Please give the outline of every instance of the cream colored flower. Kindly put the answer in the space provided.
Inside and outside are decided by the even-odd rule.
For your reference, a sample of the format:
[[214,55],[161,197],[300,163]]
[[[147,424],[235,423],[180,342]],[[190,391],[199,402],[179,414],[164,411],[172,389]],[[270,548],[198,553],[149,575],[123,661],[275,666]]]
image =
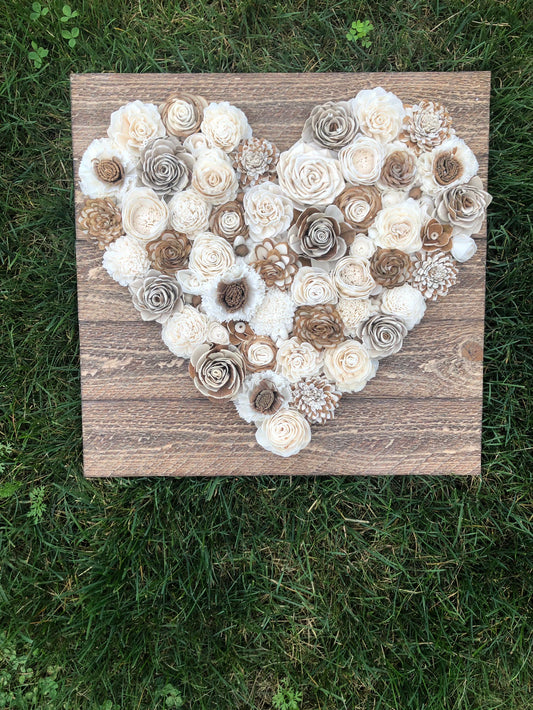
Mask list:
[[339,294],[344,297],[351,298],[362,298],[378,291],[379,289],[370,272],[370,264],[369,260],[361,257],[348,256],[341,259],[335,266],[331,274],[331,279]]
[[345,332],[352,337],[356,335],[358,328],[361,324],[373,315],[379,311],[374,301],[368,298],[340,298],[336,307],[345,327]]
[[267,336],[262,336],[254,335],[243,340],[240,346],[242,355],[245,359],[247,371],[252,372],[261,371],[275,367],[276,361],[277,348],[273,341]]
[[110,125],[107,132],[109,137],[119,146],[130,151],[134,156],[138,156],[141,150],[148,141],[157,137],[164,136],[166,132],[157,108],[154,104],[145,103],[136,100],[121,107],[111,114]]
[[294,202],[296,207],[301,208],[307,206],[325,207],[332,202],[342,191],[345,185],[339,161],[334,157],[334,153],[326,149],[318,149],[314,146],[300,141],[295,144],[287,151],[281,153],[277,169],[280,187],[287,196]]
[[370,259],[376,250],[376,244],[372,239],[362,234],[358,234],[354,239],[350,247],[349,255],[360,258]]
[[285,377],[271,370],[264,370],[247,376],[244,381],[242,390],[233,401],[240,417],[249,423],[254,422],[258,424],[279,411],[287,408],[292,398],[291,385]]
[[137,184],[136,162],[129,152],[120,147],[108,138],[94,139],[84,153],[79,165],[80,189],[83,194],[90,198],[114,197],[120,205],[125,194]]
[[196,346],[207,341],[209,330],[209,320],[205,314],[200,313],[197,309],[190,305],[185,305],[182,311],[171,317],[164,325],[162,329],[162,338],[164,343],[171,352],[178,357],[189,357]]
[[405,111],[401,101],[394,93],[385,91],[381,86],[370,90],[361,90],[352,101],[352,106],[362,133],[383,143],[391,142],[396,139],[402,127]]
[[203,116],[203,112],[208,102],[201,96],[190,94],[186,92],[175,92],[168,97],[164,103],[159,108],[162,120],[167,129],[169,134],[177,136],[181,138],[194,134],[199,129]]
[[183,143],[185,149],[190,153],[196,158],[203,152],[210,149],[210,145],[206,136],[202,133],[194,133],[186,138]]
[[188,189],[181,192],[176,193],[170,201],[168,206],[170,211],[170,225],[177,231],[193,237],[200,232],[208,230],[211,207],[204,198],[192,189]]
[[166,203],[151,188],[139,187],[129,191],[124,197],[122,209],[122,221],[125,233],[143,242],[147,242],[159,236],[167,226],[169,215],[169,210]]
[[382,143],[367,136],[358,135],[354,141],[339,152],[339,160],[344,178],[348,183],[353,184],[371,185],[377,182],[380,176],[385,154],[384,147]]
[[189,269],[196,273],[198,276],[206,282],[222,275],[235,263],[235,255],[231,246],[226,240],[209,232],[199,233],[194,241],[189,257]]
[[460,234],[452,238],[452,245],[451,254],[455,260],[462,263],[465,262],[474,256],[477,251],[477,243],[469,236]]
[[283,374],[290,382],[296,382],[303,378],[317,375],[321,371],[323,360],[322,353],[317,350],[308,342],[301,342],[295,337],[293,337],[279,344],[277,356],[277,370]]
[[238,190],[238,181],[229,159],[223,151],[217,149],[200,152],[195,163],[192,176],[192,186],[209,204],[219,205],[232,200],[236,197]]
[[103,258],[103,266],[112,278],[122,286],[127,286],[137,279],[146,275],[150,268],[150,263],[144,246],[134,239],[128,236],[122,236],[113,242],[106,248]]
[[329,380],[334,381],[341,392],[359,392],[366,386],[367,382],[375,376],[378,368],[378,361],[371,358],[369,352],[363,344],[354,340],[346,340],[335,347],[326,350],[324,357],[324,371]]
[[302,305],[335,304],[337,301],[337,293],[332,281],[328,273],[321,269],[312,267],[302,267],[296,274],[291,289],[292,298],[297,305]]
[[289,408],[280,411],[262,422],[256,432],[256,439],[260,446],[271,452],[284,457],[288,457],[296,454],[310,443],[311,437],[310,425],[302,414],[297,410]]
[[381,297],[381,312],[388,314],[395,315],[403,319],[410,330],[422,320],[426,310],[426,302],[421,292],[407,283],[399,287],[384,290]]
[[419,203],[411,198],[402,202],[383,209],[377,215],[373,225],[369,229],[369,236],[374,239],[376,245],[385,248],[392,248],[401,250],[407,253],[413,253],[421,249],[422,245],[421,231],[425,220],[426,215]]
[[293,320],[295,309],[295,305],[289,294],[277,288],[269,288],[263,300],[256,310],[254,315],[250,320],[250,324],[254,332],[258,335],[265,335],[270,337],[274,340],[288,338],[288,335],[292,328]]
[[228,153],[234,150],[243,139],[250,138],[252,134],[246,115],[239,109],[225,101],[217,103],[212,102],[205,108],[201,128],[202,133],[206,136],[211,145],[221,149]]
[[431,195],[435,195],[443,191],[469,182],[477,172],[479,167],[478,162],[474,154],[464,141],[454,136],[435,148],[431,152],[423,153],[418,160],[418,179],[422,190]]
[[249,236],[254,242],[258,242],[275,237],[287,231],[291,223],[293,215],[293,208],[291,200],[285,195],[279,186],[271,182],[262,182],[248,189],[245,193],[243,203],[246,223],[249,229]]
[[218,344],[225,345],[229,344],[230,340],[228,330],[220,323],[216,321],[212,321],[208,323],[207,340],[208,342]]

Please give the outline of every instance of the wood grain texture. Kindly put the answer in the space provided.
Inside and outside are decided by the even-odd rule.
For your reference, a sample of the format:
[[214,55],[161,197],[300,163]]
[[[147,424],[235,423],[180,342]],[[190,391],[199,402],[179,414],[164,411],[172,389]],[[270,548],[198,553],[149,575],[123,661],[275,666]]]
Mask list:
[[[459,282],[443,302],[430,303],[424,321],[410,333],[400,354],[382,361],[377,375],[361,393],[343,397],[335,421],[314,429],[311,445],[297,456],[285,460],[265,452],[255,443],[254,428],[238,418],[232,404],[213,405],[195,390],[181,361],[170,354],[159,338],[160,325],[140,321],[126,290],[111,280],[101,267],[101,253],[85,235],[77,232],[78,295],[82,386],[82,405],[85,475],[90,477],[158,475],[173,476],[251,475],[270,474],[300,475],[359,474],[478,474],[480,466],[485,269],[485,226],[477,238],[479,250],[473,259],[460,267]],[[427,97],[443,102],[451,112],[458,135],[466,140],[479,159],[481,179],[487,182],[490,73],[463,73],[379,74],[284,74],[72,75],[71,86],[76,212],[82,201],[77,178],[79,160],[92,139],[105,136],[111,112],[133,99],[159,104],[175,88],[203,94],[210,101],[228,100],[244,110],[256,134],[273,141],[284,151],[297,139],[311,107],[326,100],[351,98],[358,90],[379,85],[394,92],[407,104]]]

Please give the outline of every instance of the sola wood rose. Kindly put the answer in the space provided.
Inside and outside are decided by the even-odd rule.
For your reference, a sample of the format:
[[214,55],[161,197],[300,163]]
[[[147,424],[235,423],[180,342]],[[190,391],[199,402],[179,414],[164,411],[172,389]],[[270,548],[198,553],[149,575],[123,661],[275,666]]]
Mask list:
[[112,113],[107,137],[96,138],[86,150],[79,167],[80,187],[85,198],[78,217],[79,230],[104,250],[102,264],[112,278],[130,291],[134,308],[150,328],[160,327],[162,340],[175,357],[188,359],[191,378],[198,391],[216,403],[231,400],[242,420],[256,427],[256,442],[269,452],[284,457],[296,455],[311,442],[311,428],[333,420],[341,396],[361,391],[376,374],[380,360],[398,354],[408,333],[425,316],[427,303],[443,297],[458,279],[458,264],[476,254],[475,234],[481,229],[491,199],[476,174],[479,166],[470,148],[456,135],[449,112],[439,102],[423,99],[405,106],[397,95],[378,87],[314,107],[303,127],[301,139],[282,153],[266,138],[255,137],[243,111],[225,101],[213,102],[191,93],[176,91],[159,106],[136,100]]

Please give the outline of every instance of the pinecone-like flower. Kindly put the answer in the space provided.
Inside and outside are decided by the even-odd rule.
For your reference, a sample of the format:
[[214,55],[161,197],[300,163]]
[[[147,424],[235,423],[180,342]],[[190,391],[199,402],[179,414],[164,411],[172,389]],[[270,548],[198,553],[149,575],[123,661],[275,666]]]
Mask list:
[[125,233],[122,227],[121,212],[110,198],[97,198],[86,200],[80,212],[78,219],[78,224],[81,230],[91,236],[96,242],[100,249],[104,249]]
[[242,187],[252,186],[264,181],[267,181],[275,175],[277,163],[279,158],[279,152],[276,146],[267,140],[253,137],[241,142],[233,154],[233,166],[239,176],[240,183]]
[[308,421],[313,424],[322,424],[329,420],[334,418],[334,414],[342,395],[335,387],[333,383],[329,382],[324,376],[316,376],[303,379],[293,384],[292,389],[293,396],[292,405],[305,416]]
[[438,296],[446,296],[450,287],[457,282],[457,269],[454,261],[448,254],[441,252],[420,252],[415,255],[411,279],[411,284],[421,292],[426,299],[437,300]]
[[252,263],[253,268],[258,272],[269,288],[274,286],[282,290],[287,290],[290,286],[299,268],[298,254],[292,250],[287,242],[276,243],[270,239],[265,239],[262,243],[256,246],[255,251],[255,259]]
[[430,151],[450,137],[455,132],[452,127],[452,120],[446,108],[440,103],[426,100],[422,100],[417,104],[410,106],[406,106],[406,113],[403,123],[403,130],[400,134],[399,138],[418,154],[425,151]]

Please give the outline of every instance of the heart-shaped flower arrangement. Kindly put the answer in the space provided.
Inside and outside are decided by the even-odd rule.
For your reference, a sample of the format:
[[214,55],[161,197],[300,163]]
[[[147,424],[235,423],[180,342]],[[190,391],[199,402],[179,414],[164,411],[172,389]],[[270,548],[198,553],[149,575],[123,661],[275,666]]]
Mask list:
[[467,261],[477,250],[472,235],[480,230],[490,198],[477,175],[478,163],[471,149],[456,135],[447,108],[429,99],[407,106],[394,94],[380,87],[361,91],[352,99],[315,106],[304,125],[301,139],[283,154],[270,141],[254,136],[244,112],[227,102],[209,103],[202,97],[180,92],[172,94],[161,107],[136,100],[112,113],[107,137],[92,141],[79,167],[80,187],[86,198],[77,222],[104,250],[103,266],[115,281],[129,289],[134,305],[143,320],[161,323],[163,342],[176,357],[189,359],[189,372],[198,391],[214,401],[232,400],[241,418],[256,425],[256,440],[263,448],[282,456],[293,456],[311,441],[311,424],[322,424],[331,419],[343,393],[359,392],[376,373],[380,359],[398,353],[407,334],[424,316],[427,300],[444,296],[457,279],[457,262]]

